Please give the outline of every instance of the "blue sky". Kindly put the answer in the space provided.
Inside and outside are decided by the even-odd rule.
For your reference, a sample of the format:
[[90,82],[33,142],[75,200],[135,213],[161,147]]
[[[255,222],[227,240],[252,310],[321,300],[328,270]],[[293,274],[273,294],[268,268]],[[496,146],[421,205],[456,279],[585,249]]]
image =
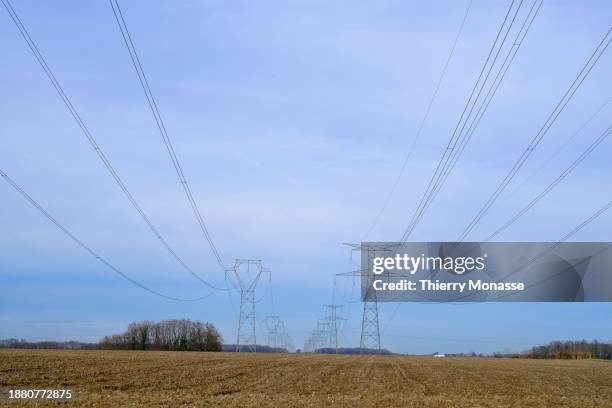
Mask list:
[[[179,158],[222,257],[229,265],[234,258],[260,258],[272,271],[274,303],[299,348],[332,298],[334,274],[350,268],[349,252],[342,242],[360,242],[381,207],[422,118],[468,2],[349,2],[205,1],[159,2],[123,1],[121,5]],[[0,167],[68,228],[121,269],[155,289],[176,296],[197,296],[208,292],[165,253],[106,172],[40,69],[3,8],[0,19],[0,87],[3,97],[0,106]],[[14,6],[64,88],[122,178],[165,237],[200,274],[220,283],[223,279],[193,218],[137,81],[108,2],[38,2],[15,0]],[[235,340],[236,317],[225,293],[197,303],[175,303],[156,298],[114,275],[69,240],[4,183],[0,187],[0,338],[96,340],[106,334],[119,332],[132,320],[184,317],[211,321],[220,327],[228,342]],[[454,240],[533,137],[612,22],[612,4],[605,1],[549,1],[544,4],[507,77],[451,177],[413,235],[412,240]],[[403,304],[390,322],[395,305],[382,305],[383,346],[403,353],[517,350],[554,339],[583,338],[612,339],[611,304],[484,304],[460,305]],[[424,130],[393,199],[367,240],[399,240],[459,116],[509,3],[505,1],[474,0],[466,25]],[[483,239],[554,179],[610,123],[612,50],[608,50],[500,201],[468,238]],[[612,141],[606,141],[569,177],[523,219],[498,238],[505,241],[555,241],[610,199]],[[350,279],[338,277],[336,299],[344,300],[349,321],[342,334],[343,345],[358,345],[360,310]],[[573,238],[582,241],[611,241],[612,214],[606,214]],[[267,296],[257,307],[260,317],[272,312]],[[601,112],[576,136],[571,135],[603,105]],[[551,161],[546,161],[559,146],[565,146]]]

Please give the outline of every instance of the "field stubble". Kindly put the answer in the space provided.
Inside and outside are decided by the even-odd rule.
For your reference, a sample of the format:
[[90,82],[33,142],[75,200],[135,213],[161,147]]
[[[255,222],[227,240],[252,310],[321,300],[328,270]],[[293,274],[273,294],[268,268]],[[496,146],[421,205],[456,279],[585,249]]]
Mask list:
[[[176,406],[255,406],[260,407],[291,406],[462,407],[612,407],[612,364],[604,361],[562,361],[382,356],[369,356],[172,352],[28,350],[0,350],[0,388],[73,388],[77,398],[71,402],[56,403],[64,406],[95,407]],[[10,408],[22,404],[1,402]]]

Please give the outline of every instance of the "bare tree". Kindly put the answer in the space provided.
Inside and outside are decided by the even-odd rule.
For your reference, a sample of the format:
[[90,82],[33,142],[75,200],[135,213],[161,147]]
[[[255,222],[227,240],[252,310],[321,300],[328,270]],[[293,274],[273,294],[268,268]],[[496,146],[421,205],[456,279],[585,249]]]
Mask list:
[[213,324],[185,319],[171,319],[158,322],[147,321],[135,322],[129,324],[125,332],[119,335],[106,336],[100,342],[100,348],[111,349],[154,350],[199,351],[221,351],[222,345],[222,337]]

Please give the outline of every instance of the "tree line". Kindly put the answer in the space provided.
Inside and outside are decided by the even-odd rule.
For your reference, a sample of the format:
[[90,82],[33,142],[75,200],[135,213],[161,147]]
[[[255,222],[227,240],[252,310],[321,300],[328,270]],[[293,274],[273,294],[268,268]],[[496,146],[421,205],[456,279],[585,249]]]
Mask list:
[[0,348],[29,349],[67,349],[71,350],[86,349],[98,349],[98,343],[86,343],[78,341],[43,341],[33,342],[22,339],[11,338],[9,339],[0,339]]
[[542,345],[534,347],[524,355],[529,358],[556,359],[593,359],[591,358],[612,360],[612,342],[605,343],[603,342],[582,340],[580,341],[553,341],[546,345]]
[[100,342],[100,348],[105,349],[150,350],[195,351],[222,351],[222,336],[213,324],[205,322],[193,321],[186,319],[171,319],[158,322],[148,321],[134,322],[129,325],[124,333],[104,337]]

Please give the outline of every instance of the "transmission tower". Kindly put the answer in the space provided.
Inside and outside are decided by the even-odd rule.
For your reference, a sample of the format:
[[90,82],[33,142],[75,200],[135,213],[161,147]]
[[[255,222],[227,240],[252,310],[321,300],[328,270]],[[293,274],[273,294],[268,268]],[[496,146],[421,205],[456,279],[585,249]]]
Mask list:
[[380,337],[379,320],[378,299],[376,291],[373,290],[372,283],[374,275],[370,269],[372,267],[375,250],[380,248],[362,244],[358,247],[362,252],[366,250],[367,268],[366,273],[367,281],[365,285],[365,297],[363,303],[362,325],[360,341],[360,355],[366,349],[371,349],[380,351]]
[[323,318],[319,318],[317,322],[317,349],[328,348],[330,345],[329,341],[330,323],[327,319]]
[[237,259],[233,267],[228,269],[225,273],[234,277],[237,288],[240,292],[240,305],[238,326],[236,348],[236,352],[245,351],[256,352],[256,322],[255,293],[257,285],[263,273],[269,273],[271,272],[263,267],[261,260],[253,260]]
[[279,322],[276,330],[277,336],[277,346],[291,353],[294,349],[293,343],[291,337],[288,332],[286,328],[283,320],[279,320]]
[[338,336],[338,321],[348,320],[345,318],[338,317],[338,310],[342,308],[342,305],[337,305],[333,304],[331,305],[324,305],[326,309],[326,319],[329,323],[329,345],[335,348],[335,353],[338,354],[339,341]]
[[267,333],[267,345],[271,347],[275,348],[279,347],[279,343],[281,343],[284,329],[282,322],[278,316],[267,316],[264,320],[264,325],[266,329]]
[[287,350],[288,352],[292,352],[296,350],[295,349],[293,341],[291,336],[284,326],[284,322],[280,322],[283,323],[283,327],[282,325],[284,335],[283,336],[283,348]]
[[359,250],[362,254],[362,266],[365,262],[365,268],[355,272],[341,273],[336,275],[351,276],[361,276],[363,290],[363,307],[362,324],[360,342],[360,355],[367,349],[376,350],[380,353],[380,341],[379,318],[378,301],[377,294],[372,285],[374,275],[371,270],[373,259],[377,253],[384,252],[388,252],[397,245],[389,245],[361,243],[362,244],[346,244],[352,247],[352,250]]

